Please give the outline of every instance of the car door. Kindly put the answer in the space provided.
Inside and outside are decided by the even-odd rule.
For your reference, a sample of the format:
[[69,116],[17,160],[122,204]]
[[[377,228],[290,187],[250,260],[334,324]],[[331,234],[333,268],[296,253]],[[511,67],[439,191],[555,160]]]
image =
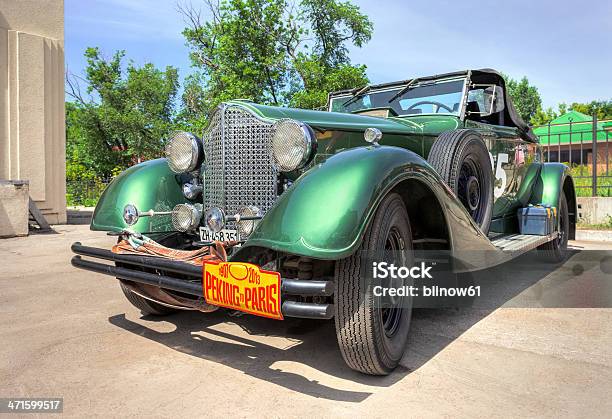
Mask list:
[[538,144],[531,143],[524,140],[519,136],[515,129],[470,122],[469,125],[478,130],[485,139],[489,151],[494,180],[494,203],[491,228],[492,232],[509,233],[516,231],[516,212],[518,208],[528,205],[534,183],[541,168],[541,151]]
[[[494,181],[494,202],[491,231],[508,233],[516,230],[516,210],[528,204],[531,193],[531,185],[540,169],[541,162],[539,145],[525,141],[521,136],[517,128],[493,124],[476,120],[474,119],[485,119],[495,120],[494,113],[481,112],[466,115],[465,126],[479,132],[488,147]],[[494,109],[484,99],[482,92],[470,91],[468,97],[468,103],[471,99],[478,104],[478,109],[492,109],[499,112],[503,110],[502,105]],[[495,87],[501,91],[500,87]]]

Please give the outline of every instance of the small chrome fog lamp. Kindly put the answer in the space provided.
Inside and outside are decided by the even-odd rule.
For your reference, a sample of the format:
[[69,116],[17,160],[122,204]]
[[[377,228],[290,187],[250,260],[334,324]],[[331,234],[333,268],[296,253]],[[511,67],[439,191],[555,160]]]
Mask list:
[[195,170],[202,162],[204,155],[202,141],[193,134],[186,132],[174,132],[166,144],[165,152],[169,167],[174,173],[183,173]]
[[131,204],[126,204],[123,210],[123,218],[125,222],[128,226],[131,226],[137,223],[139,219],[139,214],[137,209],[135,205]]
[[366,129],[364,133],[364,140],[370,143],[377,144],[380,139],[381,139],[383,134],[382,133],[379,129],[371,127],[370,127]]
[[241,237],[248,237],[253,231],[258,222],[262,218],[263,214],[261,210],[255,206],[250,205],[240,208],[236,217],[236,223]]
[[220,232],[225,225],[226,221],[225,213],[221,208],[214,207],[207,210],[205,214],[205,224],[209,227],[211,231],[215,233]]
[[188,199],[193,200],[197,198],[201,193],[203,189],[202,185],[191,183],[185,183],[182,187],[182,191],[184,196]]
[[191,205],[193,204],[178,204],[173,209],[171,214],[172,218],[172,224],[175,230],[182,232],[185,232],[193,230],[199,226],[202,215],[202,206],[199,204]]

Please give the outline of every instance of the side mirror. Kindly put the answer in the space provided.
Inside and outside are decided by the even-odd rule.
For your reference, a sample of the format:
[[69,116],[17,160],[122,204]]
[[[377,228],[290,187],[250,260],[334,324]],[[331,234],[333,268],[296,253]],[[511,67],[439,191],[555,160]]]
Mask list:
[[503,91],[500,86],[494,85],[472,85],[473,89],[468,92],[468,102],[476,102],[478,105],[479,111],[467,111],[471,115],[487,116],[501,111],[505,108],[504,101]]
[[485,115],[488,115],[500,112],[504,109],[504,105],[503,92],[500,86],[489,86],[484,91]]

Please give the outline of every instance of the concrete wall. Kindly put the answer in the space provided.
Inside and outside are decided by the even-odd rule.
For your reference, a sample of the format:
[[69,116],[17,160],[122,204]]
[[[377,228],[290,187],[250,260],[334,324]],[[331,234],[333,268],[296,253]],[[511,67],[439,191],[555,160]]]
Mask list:
[[579,220],[584,223],[593,225],[598,224],[608,223],[609,221],[608,217],[612,216],[612,197],[578,197],[577,200]]
[[19,180],[29,180],[30,195],[50,224],[66,223],[65,186],[65,132],[64,109],[64,0],[0,0],[0,179]]
[[19,236],[24,236],[28,235],[28,206],[29,202],[28,195],[28,185],[27,181],[19,181],[13,182],[0,180],[0,238]]

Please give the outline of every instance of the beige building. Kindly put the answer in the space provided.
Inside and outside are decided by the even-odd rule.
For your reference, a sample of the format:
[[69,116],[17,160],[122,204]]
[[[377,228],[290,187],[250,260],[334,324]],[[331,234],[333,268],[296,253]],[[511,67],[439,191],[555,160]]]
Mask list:
[[0,180],[28,180],[31,197],[51,224],[66,223],[65,180],[65,132],[64,107],[64,0],[0,0]]

